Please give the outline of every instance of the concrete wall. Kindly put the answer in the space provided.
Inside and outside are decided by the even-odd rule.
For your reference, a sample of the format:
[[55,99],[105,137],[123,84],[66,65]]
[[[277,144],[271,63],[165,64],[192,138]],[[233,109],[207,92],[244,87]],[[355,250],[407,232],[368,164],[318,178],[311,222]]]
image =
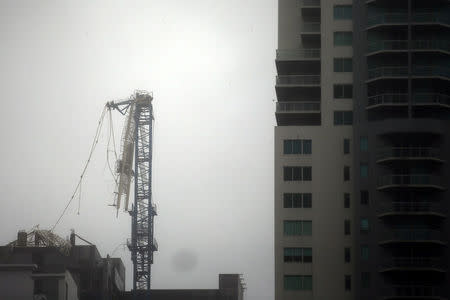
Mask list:
[[9,268],[2,268],[0,265],[0,299],[17,300],[33,300],[33,295],[34,283],[31,277],[32,269],[30,268],[15,268],[17,269]]

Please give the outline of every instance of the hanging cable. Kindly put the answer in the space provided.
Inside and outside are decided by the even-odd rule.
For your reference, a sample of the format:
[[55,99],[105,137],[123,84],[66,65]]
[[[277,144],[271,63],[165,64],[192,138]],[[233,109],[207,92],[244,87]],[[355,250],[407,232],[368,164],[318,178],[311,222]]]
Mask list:
[[[108,131],[109,131],[107,143],[107,155],[106,159],[109,170],[114,180],[115,184],[115,189],[118,190],[118,175],[115,175],[111,166],[109,158],[111,137],[112,138],[114,155],[115,157],[115,161],[117,161],[117,154],[116,149],[114,132],[113,125],[111,110],[112,109],[107,109],[109,110],[108,119],[109,120],[108,125]],[[114,198],[113,200],[113,204],[111,205],[116,206],[116,202]]]
[[62,212],[50,231],[53,231],[58,224],[60,222],[71,203],[75,196],[77,192],[81,189],[81,185],[82,181],[95,149],[100,135],[103,123],[103,122],[107,107],[105,106],[100,117],[94,138],[94,139],[91,146],[88,158],[85,164],[79,179],[78,183],[75,188],[75,189],[70,198],[70,199],[64,208]]

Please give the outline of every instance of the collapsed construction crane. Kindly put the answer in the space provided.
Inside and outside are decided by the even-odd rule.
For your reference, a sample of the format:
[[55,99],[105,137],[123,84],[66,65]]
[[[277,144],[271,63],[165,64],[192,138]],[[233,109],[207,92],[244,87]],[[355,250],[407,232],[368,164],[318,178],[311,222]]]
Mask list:
[[[114,109],[126,116],[125,124],[122,135],[120,157],[116,163],[116,170],[118,177],[116,195],[114,205],[118,212],[122,205],[124,210],[129,212],[132,218],[131,237],[127,242],[133,264],[133,290],[149,290],[151,286],[151,265],[153,261],[153,253],[158,247],[153,235],[154,229],[153,217],[157,214],[156,207],[152,201],[152,171],[153,109],[152,104],[153,96],[145,91],[136,91],[128,100],[107,103],[108,109]],[[130,186],[134,177],[134,203],[129,208]]]

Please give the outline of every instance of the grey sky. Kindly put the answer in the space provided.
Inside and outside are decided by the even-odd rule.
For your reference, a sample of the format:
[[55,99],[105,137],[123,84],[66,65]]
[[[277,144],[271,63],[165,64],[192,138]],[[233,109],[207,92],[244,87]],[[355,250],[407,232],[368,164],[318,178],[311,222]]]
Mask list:
[[[1,183],[0,243],[4,244],[14,239],[18,229],[29,229],[38,223],[43,228],[51,227],[71,195],[87,156],[100,113],[107,101],[126,98],[137,88],[153,91],[156,117],[154,151],[154,200],[158,206],[155,228],[160,250],[155,255],[152,284],[154,288],[217,288],[218,273],[243,273],[248,285],[247,299],[273,299],[273,193],[274,59],[276,44],[276,0],[197,0],[191,1],[166,0],[162,1],[0,1],[0,84],[2,111],[0,134]],[[122,212],[116,220],[113,208],[106,206],[112,202],[113,181],[106,165],[106,124],[82,187],[81,213],[77,216],[77,198],[56,230],[59,235],[68,236],[70,228],[97,245],[102,255],[110,253],[130,235],[130,217]],[[127,268],[127,289],[131,281],[131,263],[128,251],[119,246],[113,256],[121,256]],[[120,137],[123,118],[115,111],[114,118],[116,137]],[[182,264],[183,257],[191,263]]]

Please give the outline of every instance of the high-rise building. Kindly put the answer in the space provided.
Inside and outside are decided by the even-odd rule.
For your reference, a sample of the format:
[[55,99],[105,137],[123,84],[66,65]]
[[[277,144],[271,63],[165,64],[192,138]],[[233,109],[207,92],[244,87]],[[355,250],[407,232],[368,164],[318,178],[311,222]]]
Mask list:
[[275,138],[275,300],[306,299],[448,299],[450,295],[448,268],[450,264],[449,238],[450,224],[448,219],[450,172],[450,0],[278,0],[278,47],[276,55],[277,78],[275,87],[277,96]]

